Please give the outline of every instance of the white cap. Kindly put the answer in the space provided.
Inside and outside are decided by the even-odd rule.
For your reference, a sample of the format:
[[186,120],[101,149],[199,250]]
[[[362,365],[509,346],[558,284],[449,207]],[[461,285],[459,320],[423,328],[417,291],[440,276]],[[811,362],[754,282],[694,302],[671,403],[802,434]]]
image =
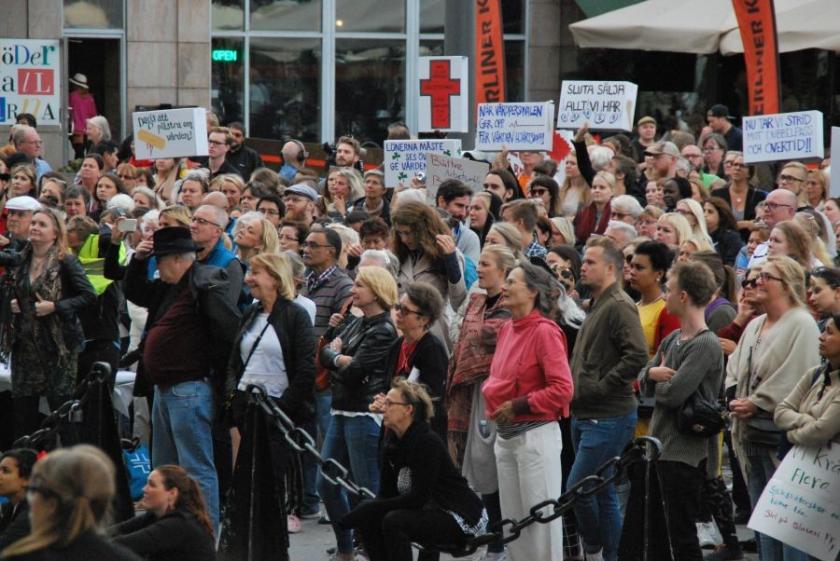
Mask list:
[[30,196],[17,196],[19,197],[14,197],[8,200],[4,206],[5,209],[20,211],[29,211],[33,212],[42,208],[42,204],[36,199]]

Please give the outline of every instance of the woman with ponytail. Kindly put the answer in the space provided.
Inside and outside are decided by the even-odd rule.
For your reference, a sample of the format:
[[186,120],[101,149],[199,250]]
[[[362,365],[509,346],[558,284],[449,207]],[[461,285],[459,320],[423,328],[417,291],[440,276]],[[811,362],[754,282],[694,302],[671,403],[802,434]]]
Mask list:
[[152,471],[144,488],[141,504],[146,510],[146,514],[124,522],[113,529],[114,541],[140,555],[148,561],[212,561],[216,559],[213,529],[202,493],[196,481],[187,475],[185,469],[175,465],[163,465]]

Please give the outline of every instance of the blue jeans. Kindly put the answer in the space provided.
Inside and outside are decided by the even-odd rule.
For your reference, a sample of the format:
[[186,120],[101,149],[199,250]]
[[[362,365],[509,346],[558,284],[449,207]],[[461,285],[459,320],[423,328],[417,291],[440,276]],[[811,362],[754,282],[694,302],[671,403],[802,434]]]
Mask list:
[[[319,509],[320,500],[317,489],[318,466],[310,454],[306,453],[302,455],[303,487],[303,497],[302,514],[316,513]],[[331,392],[327,390],[315,394],[315,416],[304,424],[303,428],[317,441],[319,434],[322,441],[326,438],[326,434],[330,424]]]
[[[379,425],[368,415],[353,417],[341,415],[333,415],[321,452],[324,458],[332,458],[349,469],[353,481],[358,485],[365,487],[376,494],[379,486],[378,448],[380,429]],[[352,531],[339,528],[336,522],[351,509],[349,498],[343,488],[324,479],[323,474],[319,472],[318,481],[318,491],[324,503],[336,536],[338,552],[349,553],[353,551]]]
[[[763,453],[753,454],[746,454],[746,481],[751,505],[754,510],[764,488],[772,477],[776,469],[776,449],[767,449]],[[756,540],[758,544],[758,557],[760,561],[806,561],[810,558],[806,553],[783,543],[767,535],[756,532]]]
[[212,424],[214,412],[213,390],[207,380],[196,380],[176,384],[165,389],[160,386],[155,386],[155,396],[152,414],[152,462],[154,467],[169,464],[180,465],[197,481],[202,491],[214,529],[219,527],[219,487],[213,452]]
[[[637,420],[637,414],[634,410],[628,415],[598,419],[572,419],[572,437],[576,455],[567,483],[567,489],[589,475],[593,475],[604,462],[620,454],[633,436]],[[621,534],[622,520],[621,509],[615,485],[608,485],[595,495],[581,498],[576,502],[575,509],[579,530],[584,542],[586,551],[592,553],[602,550],[604,561],[615,561]],[[612,475],[611,471],[604,475]]]

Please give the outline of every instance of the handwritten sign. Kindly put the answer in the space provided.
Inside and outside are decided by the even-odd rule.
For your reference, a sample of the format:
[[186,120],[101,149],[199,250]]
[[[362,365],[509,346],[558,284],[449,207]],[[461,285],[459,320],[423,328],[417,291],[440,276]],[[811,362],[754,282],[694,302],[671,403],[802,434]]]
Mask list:
[[822,158],[824,153],[823,138],[823,115],[819,110],[743,117],[743,143],[744,161],[748,163],[769,162],[796,159]]
[[208,150],[206,119],[206,110],[202,108],[187,108],[158,111],[132,113],[133,120],[136,158],[141,159],[153,159],[195,156],[207,156]]
[[831,127],[831,162],[833,163],[831,172],[830,193],[831,197],[840,197],[840,127]]
[[511,150],[551,150],[553,138],[553,122],[554,102],[527,103],[487,103],[478,105],[478,110],[475,148],[478,150],[499,151],[505,148]]
[[426,182],[427,196],[431,202],[435,200],[438,187],[445,181],[449,179],[459,180],[475,192],[482,190],[484,179],[490,167],[488,163],[430,153],[426,155],[427,167],[427,178]]
[[435,140],[429,139],[427,140],[393,140],[384,142],[384,170],[386,187],[391,188],[411,186],[411,180],[419,173],[425,174],[427,170],[426,154],[431,153],[453,156],[459,153],[461,149],[461,141],[457,139]]
[[422,132],[437,131],[468,132],[469,100],[468,90],[469,78],[469,68],[468,57],[453,57],[420,57],[418,61],[419,90],[418,119],[418,130]]
[[21,113],[29,113],[35,116],[39,125],[62,125],[59,112],[61,104],[60,75],[61,60],[58,40],[0,39],[0,124],[9,125],[15,124],[17,116]]
[[594,130],[619,130],[632,131],[638,86],[627,81],[562,81],[557,123],[557,129],[576,129],[586,123]]
[[786,456],[763,491],[750,519],[748,527],[772,537],[824,561],[835,561],[840,550],[840,445],[831,447],[811,448],[796,446]]

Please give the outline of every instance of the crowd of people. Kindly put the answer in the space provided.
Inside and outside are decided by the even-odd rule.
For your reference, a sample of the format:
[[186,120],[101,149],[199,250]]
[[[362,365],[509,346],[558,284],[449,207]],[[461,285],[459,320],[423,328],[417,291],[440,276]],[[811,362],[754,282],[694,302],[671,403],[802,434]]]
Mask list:
[[[283,144],[280,172],[271,171],[245,142],[241,123],[222,125],[208,112],[208,157],[141,161],[133,155],[133,138],[115,144],[105,118],[95,115],[73,129],[82,165],[75,175],[52,172],[44,159],[35,121],[23,114],[0,153],[0,264],[3,268],[0,349],[9,366],[10,391],[1,393],[0,494],[9,501],[0,515],[0,544],[3,558],[63,559],[213,559],[249,532],[226,515],[225,502],[249,476],[245,465],[260,431],[267,430],[271,494],[278,510],[276,558],[289,558],[289,534],[302,531],[301,518],[321,518],[335,530],[334,560],[409,561],[413,542],[423,544],[422,560],[533,513],[532,507],[593,476],[638,435],[651,435],[663,444],[655,475],[638,468],[578,500],[560,521],[530,525],[510,544],[495,540],[481,554],[484,561],[660,559],[738,561],[745,547],[736,536],[790,445],[819,446],[840,435],[840,269],[836,268],[840,200],[828,197],[828,170],[791,161],[760,167],[745,165],[739,129],[729,121],[727,107],[714,105],[703,131],[659,131],[653,117],[639,118],[636,135],[597,136],[580,128],[563,162],[537,152],[470,154],[491,164],[480,191],[449,178],[429,197],[422,176],[395,190],[353,137],[341,137],[324,172],[307,167],[307,148],[294,138]],[[12,448],[12,441],[37,429],[43,409],[66,401],[95,361],[135,371],[133,407],[122,429],[150,441],[152,468],[139,504],[145,514],[108,528],[108,539],[97,535],[113,493],[114,467],[98,450],[85,446],[66,447],[36,461],[36,451]],[[317,441],[322,457],[346,466],[353,481],[376,495],[364,501],[336,485],[311,454],[295,452],[283,430],[259,421],[253,385]],[[761,561],[806,560],[807,554],[760,533],[754,543]],[[698,433],[693,415],[720,402],[729,411],[717,427]],[[410,137],[399,122],[388,129],[392,138]],[[723,456],[731,467],[732,491],[723,478]]]

